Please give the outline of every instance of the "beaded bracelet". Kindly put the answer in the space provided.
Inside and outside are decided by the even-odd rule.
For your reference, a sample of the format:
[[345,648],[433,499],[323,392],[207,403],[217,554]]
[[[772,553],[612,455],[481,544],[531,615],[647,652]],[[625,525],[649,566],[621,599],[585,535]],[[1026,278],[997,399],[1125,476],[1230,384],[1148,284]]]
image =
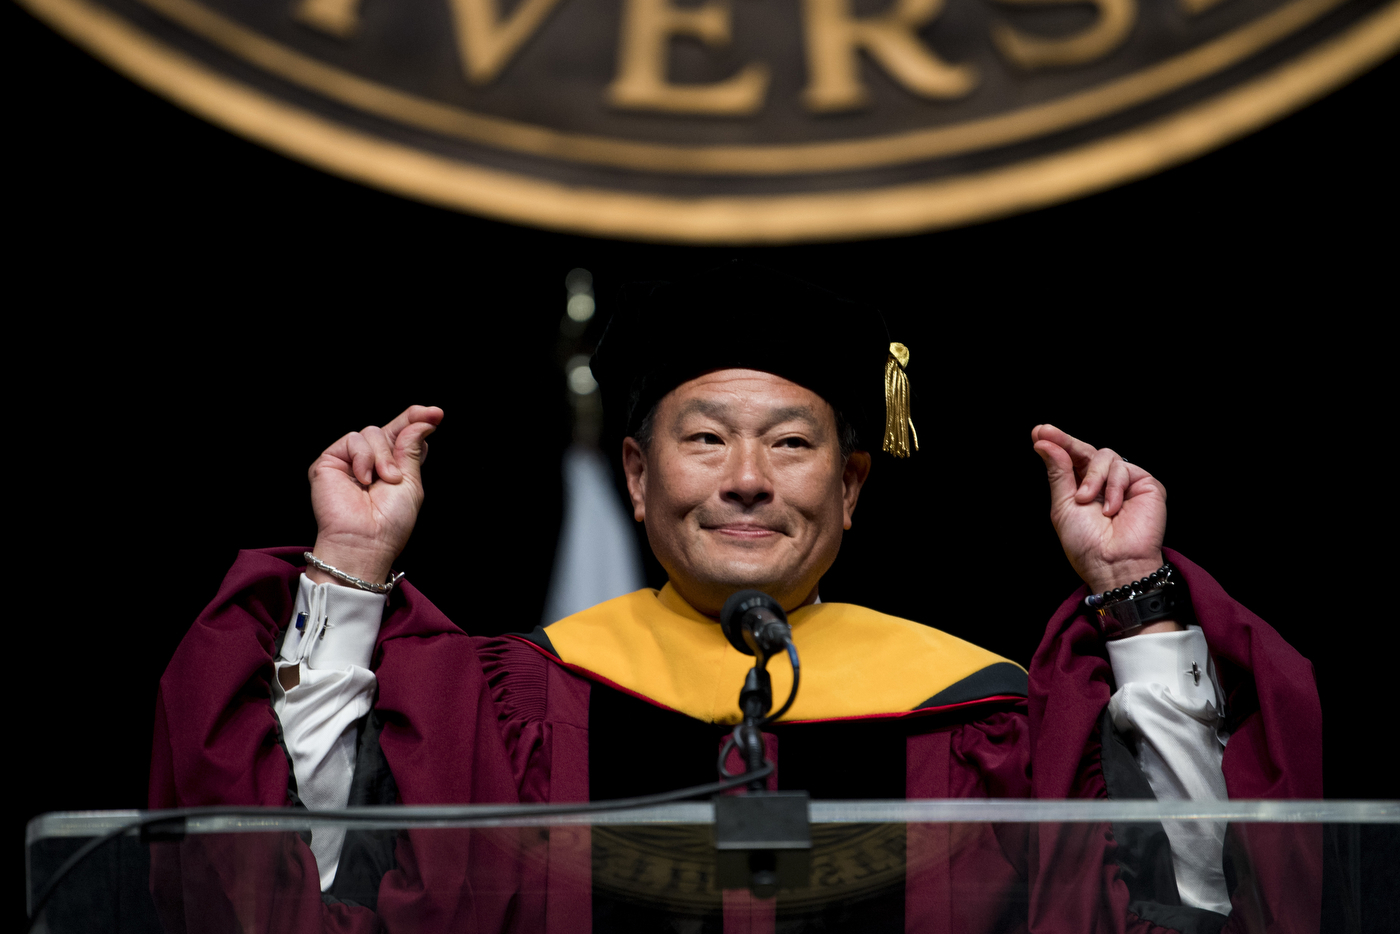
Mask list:
[[1174,568],[1168,563],[1141,579],[1100,594],[1091,595],[1085,599],[1087,605],[1095,609],[1133,598],[1175,583],[1174,576]]
[[1145,625],[1175,615],[1180,603],[1178,596],[1179,576],[1170,564],[1165,565],[1144,578],[1103,593],[1087,596],[1084,601],[1086,607],[1094,613],[1093,618],[1103,638],[1111,640],[1130,635]]

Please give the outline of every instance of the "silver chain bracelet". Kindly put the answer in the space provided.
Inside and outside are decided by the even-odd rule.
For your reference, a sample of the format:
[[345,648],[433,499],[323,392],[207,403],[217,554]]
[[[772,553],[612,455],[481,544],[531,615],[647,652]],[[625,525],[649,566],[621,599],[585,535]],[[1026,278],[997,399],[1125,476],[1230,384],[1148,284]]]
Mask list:
[[404,572],[390,572],[388,581],[383,584],[376,584],[361,579],[340,570],[320,560],[312,552],[308,551],[303,553],[305,561],[310,565],[346,583],[366,591],[381,595],[387,595],[404,576]]

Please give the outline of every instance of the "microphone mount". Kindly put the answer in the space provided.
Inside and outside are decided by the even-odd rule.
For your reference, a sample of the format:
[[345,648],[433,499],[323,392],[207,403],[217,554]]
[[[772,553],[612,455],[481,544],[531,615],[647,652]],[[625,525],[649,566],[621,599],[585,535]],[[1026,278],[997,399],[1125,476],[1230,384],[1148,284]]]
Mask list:
[[[767,792],[763,779],[754,779],[743,797],[716,797],[717,880],[723,888],[746,886],[758,897],[770,898],[781,888],[806,887],[810,872],[809,797],[806,792]],[[755,657],[755,664],[746,677],[739,697],[743,720],[720,751],[718,769],[721,777],[731,777],[724,764],[730,750],[737,745],[751,773],[767,767],[762,727],[782,717],[794,704],[800,681],[800,663],[784,608],[771,597],[757,589],[737,592],[726,601],[719,618],[723,633],[738,652]],[[766,667],[771,657],[786,650],[794,673],[791,690],[783,706],[773,714],[771,679]]]

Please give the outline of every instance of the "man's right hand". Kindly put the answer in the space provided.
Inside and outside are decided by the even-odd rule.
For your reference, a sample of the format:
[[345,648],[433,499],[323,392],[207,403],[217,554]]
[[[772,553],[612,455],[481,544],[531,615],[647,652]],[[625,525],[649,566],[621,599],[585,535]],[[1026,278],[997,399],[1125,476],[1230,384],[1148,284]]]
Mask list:
[[[437,429],[444,415],[442,408],[413,405],[384,427],[371,426],[345,435],[325,450],[309,469],[312,503],[319,530],[313,554],[321,560],[349,574],[374,583],[383,583],[411,534],[424,497],[420,468],[427,453],[426,437]],[[335,578],[311,567],[305,572],[316,583],[334,582]]]

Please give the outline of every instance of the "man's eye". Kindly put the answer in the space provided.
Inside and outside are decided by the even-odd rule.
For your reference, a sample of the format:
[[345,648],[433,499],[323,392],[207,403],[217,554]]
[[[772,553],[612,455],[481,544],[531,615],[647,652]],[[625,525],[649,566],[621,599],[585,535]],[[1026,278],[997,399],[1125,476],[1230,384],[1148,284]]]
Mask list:
[[778,442],[778,446],[792,448],[804,448],[810,446],[805,439],[798,437],[785,438]]
[[696,435],[693,439],[705,444],[723,444],[722,439],[717,435],[712,433],[704,432]]

